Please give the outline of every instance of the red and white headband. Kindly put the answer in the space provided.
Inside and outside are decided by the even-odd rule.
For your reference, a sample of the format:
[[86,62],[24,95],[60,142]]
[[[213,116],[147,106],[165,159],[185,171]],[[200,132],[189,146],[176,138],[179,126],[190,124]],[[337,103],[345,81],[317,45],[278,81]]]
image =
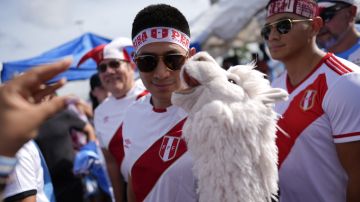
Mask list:
[[160,42],[169,42],[174,43],[179,45],[187,51],[189,49],[190,45],[190,37],[184,33],[174,28],[166,27],[151,27],[153,28],[148,28],[143,30],[136,35],[133,39],[133,45],[136,53],[142,47],[147,44],[151,43]]
[[317,14],[317,3],[310,0],[271,0],[267,7],[267,17],[269,17],[275,14],[280,13],[292,13],[308,18],[313,18],[318,15]]

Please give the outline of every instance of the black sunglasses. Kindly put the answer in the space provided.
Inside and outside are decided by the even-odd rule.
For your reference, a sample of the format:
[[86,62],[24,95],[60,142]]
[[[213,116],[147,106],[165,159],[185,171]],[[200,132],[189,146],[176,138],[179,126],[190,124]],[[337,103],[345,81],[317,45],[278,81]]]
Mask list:
[[167,68],[173,71],[182,69],[181,68],[185,63],[187,56],[188,58],[188,52],[184,55],[179,53],[168,53],[170,54],[160,55],[146,54],[135,56],[134,60],[140,72],[151,72],[155,70],[158,64],[160,57],[163,61]]
[[275,26],[276,30],[281,34],[287,34],[292,28],[292,24],[298,22],[308,22],[312,21],[314,20],[310,19],[294,20],[292,19],[283,19],[266,25],[261,29],[261,36],[266,40],[268,40],[271,32],[272,27]]
[[121,65],[123,63],[127,61],[119,60],[112,60],[107,63],[104,63],[100,64],[97,66],[97,70],[102,73],[106,72],[108,66],[113,69],[118,69]]
[[326,8],[320,8],[320,14],[319,14],[321,18],[322,18],[324,22],[329,22],[339,11],[343,9],[352,6],[349,4],[336,4],[336,5]]

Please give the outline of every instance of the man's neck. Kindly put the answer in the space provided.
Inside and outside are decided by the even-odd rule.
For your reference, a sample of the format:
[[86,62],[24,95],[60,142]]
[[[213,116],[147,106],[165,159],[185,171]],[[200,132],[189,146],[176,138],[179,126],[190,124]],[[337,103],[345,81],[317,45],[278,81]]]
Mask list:
[[322,51],[316,47],[309,49],[305,49],[301,52],[297,53],[295,56],[287,58],[287,59],[283,61],[287,70],[287,73],[290,80],[290,83],[294,86],[298,85],[302,80],[306,78],[321,60],[321,59],[327,54]]
[[151,103],[155,109],[165,109],[171,106],[172,105],[171,101],[171,97],[170,99],[159,99],[152,96],[151,99]]
[[125,89],[122,90],[117,92],[112,92],[112,95],[117,99],[121,99],[125,97],[126,97],[127,93],[131,91],[131,90],[134,86],[135,85],[131,85]]
[[357,31],[355,27],[354,26],[350,28],[347,30],[338,42],[327,51],[335,53],[340,53],[345,51],[349,49],[356,44],[360,37],[360,33],[358,32]]

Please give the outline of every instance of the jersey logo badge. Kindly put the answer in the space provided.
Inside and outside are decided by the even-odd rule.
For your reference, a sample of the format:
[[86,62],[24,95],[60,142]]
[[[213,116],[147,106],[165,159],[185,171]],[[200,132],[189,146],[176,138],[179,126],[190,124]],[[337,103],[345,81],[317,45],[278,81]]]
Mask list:
[[314,106],[315,100],[315,99],[317,92],[316,90],[307,90],[304,94],[304,95],[300,103],[300,109],[301,107],[303,111],[306,111],[310,109]]
[[165,162],[166,162],[173,159],[176,155],[180,141],[181,140],[179,137],[165,136],[164,136],[162,140],[162,143],[159,151],[159,155],[161,159]]

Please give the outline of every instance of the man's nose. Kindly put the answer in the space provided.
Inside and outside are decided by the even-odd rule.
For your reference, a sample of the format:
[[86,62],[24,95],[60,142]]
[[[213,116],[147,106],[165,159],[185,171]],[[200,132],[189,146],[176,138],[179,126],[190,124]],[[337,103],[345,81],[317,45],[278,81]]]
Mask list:
[[154,71],[154,76],[159,79],[166,78],[170,75],[170,71],[166,65],[163,61],[163,59],[161,58],[159,58],[159,62],[158,62],[157,66]]

